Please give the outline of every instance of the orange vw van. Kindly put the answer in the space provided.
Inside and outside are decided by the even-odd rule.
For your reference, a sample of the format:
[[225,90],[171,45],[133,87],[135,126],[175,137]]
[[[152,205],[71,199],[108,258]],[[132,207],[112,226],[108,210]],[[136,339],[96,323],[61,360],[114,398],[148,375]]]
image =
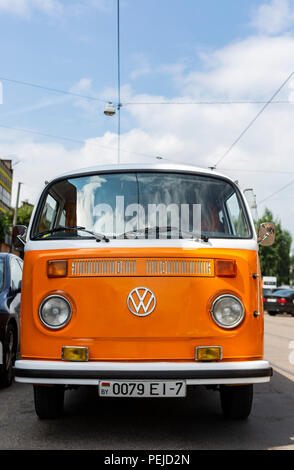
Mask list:
[[226,417],[244,419],[250,415],[253,396],[253,385],[269,381],[272,374],[271,366],[263,357],[263,303],[258,251],[258,244],[270,245],[274,238],[274,226],[265,223],[257,236],[247,203],[238,186],[228,178],[212,171],[183,165],[157,164],[153,165],[126,165],[97,167],[60,176],[47,184],[41,194],[25,234],[17,236],[25,245],[21,316],[21,354],[15,365],[15,381],[33,384],[36,414],[42,419],[56,418],[62,414],[65,389],[85,385],[94,386],[102,399],[120,397],[181,398],[186,396],[188,388],[202,385],[219,390],[223,413]]

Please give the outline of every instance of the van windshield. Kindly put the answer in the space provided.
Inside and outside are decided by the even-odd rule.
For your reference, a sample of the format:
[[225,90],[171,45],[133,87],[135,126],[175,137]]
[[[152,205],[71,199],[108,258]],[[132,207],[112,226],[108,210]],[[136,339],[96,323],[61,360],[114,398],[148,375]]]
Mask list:
[[40,240],[48,239],[91,238],[98,234],[112,238],[147,238],[151,239],[162,238],[251,238],[251,231],[246,210],[238,193],[230,182],[219,178],[196,174],[153,172],[125,172],[79,176],[54,182],[48,187],[39,204],[33,225],[32,238]]

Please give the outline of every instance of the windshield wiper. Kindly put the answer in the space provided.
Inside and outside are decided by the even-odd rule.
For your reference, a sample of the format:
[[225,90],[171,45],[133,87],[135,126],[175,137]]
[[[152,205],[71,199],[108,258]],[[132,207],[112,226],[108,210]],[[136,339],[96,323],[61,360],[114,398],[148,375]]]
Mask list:
[[32,238],[35,240],[42,238],[42,237],[47,235],[51,235],[57,232],[70,231],[74,231],[72,230],[79,231],[83,231],[90,234],[95,238],[97,242],[105,241],[107,244],[111,240],[104,235],[96,233],[92,231],[87,230],[85,227],[75,226],[71,227],[65,226],[61,226],[42,232],[41,232]]
[[163,227],[165,226],[155,226],[153,227],[145,227],[141,229],[135,229],[132,231],[126,232],[120,236],[123,237],[128,237],[129,235],[133,235],[137,236],[139,234],[143,234],[147,235],[151,233],[169,233],[173,231],[177,231],[181,234],[185,234],[191,238],[198,240],[202,240],[208,243],[209,239],[207,236],[203,235],[199,236],[199,234],[197,234],[182,230],[177,227],[169,226]]

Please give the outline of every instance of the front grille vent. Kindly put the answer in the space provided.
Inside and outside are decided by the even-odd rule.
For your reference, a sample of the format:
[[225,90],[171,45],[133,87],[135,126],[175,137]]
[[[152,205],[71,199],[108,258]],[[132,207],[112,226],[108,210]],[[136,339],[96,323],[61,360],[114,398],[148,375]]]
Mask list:
[[71,275],[80,277],[83,276],[111,276],[115,275],[124,276],[136,275],[136,260],[130,259],[116,260],[118,259],[87,259],[85,260],[73,260],[71,263]]
[[184,259],[173,259],[163,260],[154,259],[146,261],[146,275],[181,275],[208,276],[212,275],[212,263],[210,260]]
[[155,277],[159,276],[180,277],[186,276],[199,277],[214,277],[214,262],[212,259],[172,258],[104,258],[105,259],[73,259],[69,261],[69,277],[101,277],[110,276],[119,277],[128,276]]

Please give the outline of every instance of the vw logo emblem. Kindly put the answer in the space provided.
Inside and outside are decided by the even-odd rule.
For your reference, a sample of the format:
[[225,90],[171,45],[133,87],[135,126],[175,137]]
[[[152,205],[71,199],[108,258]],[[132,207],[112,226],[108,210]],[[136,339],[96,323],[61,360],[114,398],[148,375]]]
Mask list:
[[156,298],[154,294],[150,289],[143,287],[139,287],[132,290],[128,296],[127,300],[127,304],[130,311],[135,315],[140,317],[144,317],[150,315],[154,310],[156,306]]

